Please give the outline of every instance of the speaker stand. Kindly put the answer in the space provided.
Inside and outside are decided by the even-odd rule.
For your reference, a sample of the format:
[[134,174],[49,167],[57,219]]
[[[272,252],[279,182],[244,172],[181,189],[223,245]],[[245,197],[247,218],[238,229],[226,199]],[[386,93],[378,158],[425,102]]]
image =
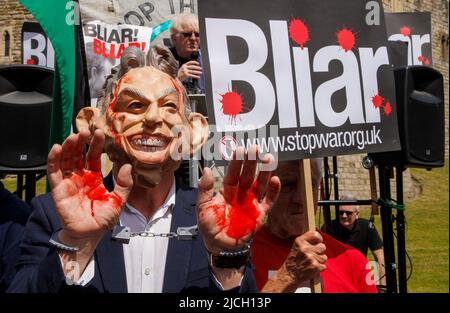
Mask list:
[[398,265],[399,291],[402,295],[407,293],[406,262],[405,225],[404,207],[403,209],[404,202],[403,197],[403,174],[404,168],[400,165],[396,165],[396,177],[397,199],[397,205],[398,205],[396,218],[397,238]]
[[17,174],[17,182],[16,193],[15,191],[16,196],[20,198],[21,200],[23,197],[23,175],[21,174]]
[[36,173],[30,173],[26,174],[25,193],[25,201],[29,204],[30,204],[32,199],[35,197],[36,191]]
[[[339,200],[339,186],[338,171],[337,156],[333,156],[332,158],[333,168],[333,176],[334,194],[335,200]],[[338,224],[339,222],[339,216],[340,206],[336,204],[335,209],[335,218],[337,222],[336,233],[336,239],[341,240],[340,228]]]
[[[330,196],[329,175],[329,170],[328,157],[324,157],[324,179],[325,199],[323,200],[330,200]],[[324,205],[323,208],[324,219],[325,231],[326,233],[331,234],[333,233],[331,216],[330,205]]]
[[392,213],[392,209],[388,204],[391,198],[390,181],[389,174],[392,168],[384,165],[379,165],[379,174],[380,196],[381,201],[380,212],[380,216],[382,225],[382,229],[385,263],[385,269],[387,293],[397,293],[396,263],[395,262],[395,251],[393,235]]
[[[30,168],[16,168],[6,167],[0,166],[0,173],[8,174],[17,175],[17,190],[13,193],[22,200],[23,198],[23,192],[25,189],[25,201],[29,204],[36,194],[36,184],[38,180],[46,176],[47,165],[42,165]],[[25,186],[24,183],[24,176],[25,178]]]

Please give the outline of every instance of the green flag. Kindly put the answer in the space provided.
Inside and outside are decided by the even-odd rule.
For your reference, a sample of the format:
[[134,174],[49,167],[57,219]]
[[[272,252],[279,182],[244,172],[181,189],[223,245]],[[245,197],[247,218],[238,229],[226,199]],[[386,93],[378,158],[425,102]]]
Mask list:
[[50,147],[55,143],[61,143],[71,132],[75,94],[75,64],[76,60],[75,37],[74,25],[78,14],[78,4],[74,1],[52,0],[19,0],[24,7],[33,15],[43,28],[51,42],[55,51],[55,63],[54,92],[52,106],[51,129],[49,143]]

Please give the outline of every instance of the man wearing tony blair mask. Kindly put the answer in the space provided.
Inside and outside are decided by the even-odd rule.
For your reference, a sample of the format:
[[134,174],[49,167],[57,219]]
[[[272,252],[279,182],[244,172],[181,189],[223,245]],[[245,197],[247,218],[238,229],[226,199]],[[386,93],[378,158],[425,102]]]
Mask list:
[[[106,83],[106,97],[98,103],[98,108],[84,108],[77,117],[78,134],[72,134],[61,145],[54,145],[48,156],[48,177],[52,192],[33,200],[34,211],[27,226],[18,273],[10,288],[9,292],[53,292],[72,291],[113,292],[153,292],[216,291],[232,289],[240,292],[255,291],[251,270],[247,268],[252,235],[261,224],[267,212],[278,196],[281,182],[268,171],[260,171],[255,180],[257,148],[236,151],[236,158],[231,162],[220,193],[214,194],[214,178],[210,169],[205,168],[197,190],[185,186],[174,174],[182,158],[193,154],[205,143],[208,131],[206,119],[200,114],[191,112],[185,90],[177,77],[177,65],[170,51],[162,47],[154,46],[146,57],[135,47],[128,47],[122,55],[120,68]],[[100,158],[102,151],[106,151],[113,163],[112,173],[102,181]],[[274,161],[272,156],[268,155],[262,159],[263,166],[270,166]],[[83,149],[89,142],[89,150],[84,158]]]

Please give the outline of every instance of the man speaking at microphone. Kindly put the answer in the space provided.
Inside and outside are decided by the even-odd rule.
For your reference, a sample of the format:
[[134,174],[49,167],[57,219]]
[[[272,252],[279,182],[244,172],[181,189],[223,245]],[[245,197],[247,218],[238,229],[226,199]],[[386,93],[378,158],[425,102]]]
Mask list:
[[183,13],[178,15],[174,18],[170,30],[173,46],[170,50],[175,58],[179,63],[178,77],[186,88],[188,93],[193,94],[204,93],[204,82],[201,64],[201,55],[199,50],[200,45],[198,18],[194,14],[188,13]]

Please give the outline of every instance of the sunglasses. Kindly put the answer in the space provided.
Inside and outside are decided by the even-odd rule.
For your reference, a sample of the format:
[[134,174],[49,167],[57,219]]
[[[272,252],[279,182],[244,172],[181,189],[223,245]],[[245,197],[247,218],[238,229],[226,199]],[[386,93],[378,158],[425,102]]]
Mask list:
[[191,34],[194,34],[197,39],[199,37],[199,33],[197,32],[182,32],[181,34],[184,36],[182,37],[189,38],[193,35]]
[[356,212],[349,211],[339,211],[339,215],[342,216],[344,215],[344,212],[347,216],[351,216]]

